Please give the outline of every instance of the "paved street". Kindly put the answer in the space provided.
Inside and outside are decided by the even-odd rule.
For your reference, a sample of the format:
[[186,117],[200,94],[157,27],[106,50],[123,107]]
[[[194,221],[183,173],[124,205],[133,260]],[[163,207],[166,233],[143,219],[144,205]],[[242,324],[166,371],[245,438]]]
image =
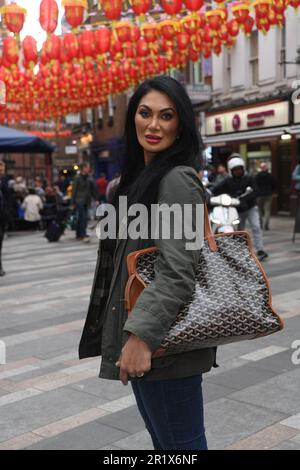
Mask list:
[[[4,266],[8,275],[0,279],[0,337],[7,345],[7,364],[0,367],[0,449],[151,449],[151,443],[138,414],[130,387],[118,383],[97,379],[100,359],[77,361],[77,348],[87,307],[96,257],[97,241],[94,237],[90,246],[74,241],[74,232],[68,232],[59,243],[48,243],[41,233],[17,234],[11,235],[4,241]],[[274,307],[285,317],[286,325],[284,332],[269,337],[219,348],[218,355],[219,368],[205,376],[204,387],[206,427],[209,449],[300,449],[300,365],[292,364],[292,342],[300,339],[300,233],[295,244],[291,243],[292,221],[287,218],[274,218],[271,223],[272,231],[266,234],[265,239],[270,258],[265,264],[272,288]]]

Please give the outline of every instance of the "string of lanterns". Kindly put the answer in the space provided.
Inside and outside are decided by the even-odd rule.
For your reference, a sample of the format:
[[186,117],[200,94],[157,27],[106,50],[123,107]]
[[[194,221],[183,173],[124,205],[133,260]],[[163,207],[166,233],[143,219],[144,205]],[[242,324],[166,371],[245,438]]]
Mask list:
[[2,21],[11,35],[4,37],[0,70],[0,80],[6,84],[6,103],[0,106],[0,122],[43,120],[57,119],[69,113],[75,113],[87,108],[95,108],[104,104],[110,95],[124,92],[147,77],[165,73],[171,69],[184,68],[189,60],[196,62],[201,58],[208,59],[213,54],[219,55],[224,47],[232,48],[240,31],[249,37],[255,25],[263,34],[267,34],[272,26],[282,26],[285,18],[285,11],[289,7],[296,9],[300,6],[300,0],[262,0],[229,2],[218,0],[208,3],[203,0],[121,0],[100,0],[99,5],[103,20],[95,25],[88,26],[84,24],[88,8],[87,0],[62,0],[66,21],[72,30],[63,36],[54,35],[58,23],[59,10],[56,0],[41,0],[39,22],[48,35],[40,52],[34,37],[26,36],[21,43],[19,35],[23,28],[27,11],[13,2],[1,8]]

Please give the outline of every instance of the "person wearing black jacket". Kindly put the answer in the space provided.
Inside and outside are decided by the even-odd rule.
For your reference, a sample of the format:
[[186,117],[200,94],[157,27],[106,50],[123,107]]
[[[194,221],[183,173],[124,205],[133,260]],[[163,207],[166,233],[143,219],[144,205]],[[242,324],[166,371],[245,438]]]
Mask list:
[[269,172],[267,164],[263,161],[260,165],[260,170],[256,176],[255,181],[257,189],[257,200],[259,211],[261,228],[265,230],[269,230],[269,223],[271,212],[272,198],[272,194],[275,189],[275,181],[273,177]]
[[2,248],[5,230],[6,225],[8,221],[8,213],[7,215],[8,208],[9,192],[7,182],[5,175],[5,166],[4,162],[0,161],[0,277],[5,275],[2,265]]
[[219,184],[212,188],[213,195],[217,195],[225,193],[233,197],[239,198],[241,195],[245,193],[247,188],[251,187],[253,191],[240,199],[240,205],[238,209],[240,221],[240,229],[244,230],[247,219],[250,225],[253,235],[255,247],[257,251],[257,255],[260,261],[264,260],[269,255],[264,250],[262,234],[259,218],[259,214],[256,200],[257,192],[255,181],[251,176],[245,173],[245,165],[243,159],[236,153],[232,154],[228,162],[228,166],[229,176]]

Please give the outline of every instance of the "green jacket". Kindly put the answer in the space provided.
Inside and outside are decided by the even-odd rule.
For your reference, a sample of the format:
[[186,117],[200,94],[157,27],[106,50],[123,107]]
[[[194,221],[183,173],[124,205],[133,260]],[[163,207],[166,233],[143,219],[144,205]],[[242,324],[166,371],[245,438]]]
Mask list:
[[[153,352],[159,347],[182,305],[190,299],[195,284],[195,271],[199,258],[200,250],[185,250],[185,244],[187,240],[183,237],[182,239],[164,239],[146,240],[118,239],[114,257],[114,264],[111,269],[109,258],[100,248],[89,310],[79,349],[80,358],[102,354],[100,378],[119,379],[119,370],[115,365],[122,348],[130,333],[137,335],[146,342]],[[215,349],[209,348],[187,353],[153,359],[151,371],[144,376],[143,380],[167,379],[191,376],[209,371],[215,363]],[[155,267],[155,280],[140,295],[129,318],[124,303],[124,291],[128,277],[126,260],[128,253],[154,245],[158,246],[159,254]],[[204,198],[203,189],[195,171],[189,167],[179,166],[172,169],[162,180],[159,187],[158,204],[202,204]],[[111,280],[108,286],[103,277],[99,279],[101,263],[107,274],[111,273]]]
[[92,200],[97,198],[95,186],[93,180],[88,176],[84,176],[80,174],[75,177],[73,184],[71,202],[76,204],[81,203],[89,207],[91,204]]

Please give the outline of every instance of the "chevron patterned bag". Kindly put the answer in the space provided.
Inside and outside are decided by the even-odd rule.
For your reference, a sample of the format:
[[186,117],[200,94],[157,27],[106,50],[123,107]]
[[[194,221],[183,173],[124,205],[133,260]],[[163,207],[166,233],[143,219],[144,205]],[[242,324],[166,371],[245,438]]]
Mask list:
[[[200,258],[196,271],[195,287],[191,299],[180,310],[169,330],[159,349],[154,352],[153,357],[176,354],[199,349],[214,347],[238,341],[253,339],[271,334],[283,329],[283,321],[273,309],[271,303],[271,296],[269,284],[265,273],[253,250],[249,234],[244,231],[213,235],[210,227],[207,209],[205,207],[205,241],[200,254]],[[159,252],[155,246],[130,253],[127,258],[129,277],[125,291],[125,298],[129,314],[139,295],[154,280],[154,264]]]

